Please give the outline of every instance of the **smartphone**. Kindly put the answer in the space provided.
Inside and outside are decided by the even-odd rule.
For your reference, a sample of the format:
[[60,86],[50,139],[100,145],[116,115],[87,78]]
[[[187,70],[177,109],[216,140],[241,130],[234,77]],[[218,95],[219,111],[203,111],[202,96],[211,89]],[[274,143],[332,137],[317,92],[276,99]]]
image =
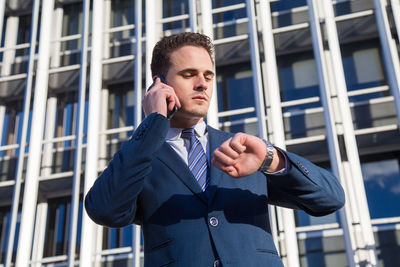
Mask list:
[[[175,105],[173,109],[171,111],[167,109],[167,119],[170,120],[175,114],[178,111],[178,107]],[[160,81],[165,84],[167,84],[165,78],[161,75],[157,75],[152,84],[147,90],[148,91],[153,88],[156,82],[157,77],[160,78]],[[167,99],[167,108],[169,103]]]

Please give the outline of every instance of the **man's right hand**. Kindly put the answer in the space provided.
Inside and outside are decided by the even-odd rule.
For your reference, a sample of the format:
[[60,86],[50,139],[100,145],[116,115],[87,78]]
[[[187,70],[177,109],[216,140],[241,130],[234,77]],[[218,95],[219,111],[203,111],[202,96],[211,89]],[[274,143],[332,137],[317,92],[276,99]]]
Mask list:
[[[142,104],[146,117],[151,114],[155,112],[167,117],[167,109],[172,111],[175,105],[179,108],[181,107],[179,100],[174,91],[172,87],[171,87],[166,84],[162,83],[159,77],[157,77],[154,85],[151,89],[146,92],[142,101]],[[168,107],[166,106],[168,101]]]

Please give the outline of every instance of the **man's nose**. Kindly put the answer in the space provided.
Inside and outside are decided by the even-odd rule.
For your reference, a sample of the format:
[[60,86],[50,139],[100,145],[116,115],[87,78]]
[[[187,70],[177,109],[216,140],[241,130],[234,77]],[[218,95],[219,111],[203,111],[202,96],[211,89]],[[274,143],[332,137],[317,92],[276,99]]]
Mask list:
[[196,80],[195,88],[198,90],[207,90],[208,86],[208,82],[207,81],[203,75],[199,75]]

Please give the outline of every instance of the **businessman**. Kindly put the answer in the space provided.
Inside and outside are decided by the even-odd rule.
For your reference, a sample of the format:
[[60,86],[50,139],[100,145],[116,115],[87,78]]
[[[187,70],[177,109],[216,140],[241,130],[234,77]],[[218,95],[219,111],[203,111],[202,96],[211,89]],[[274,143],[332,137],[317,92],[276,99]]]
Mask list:
[[[144,242],[144,266],[225,266],[283,266],[274,244],[269,223],[268,204],[303,210],[314,216],[326,215],[340,209],[345,203],[343,190],[336,178],[327,171],[294,154],[275,148],[272,144],[257,137],[243,133],[232,134],[219,131],[207,125],[204,120],[211,100],[214,78],[213,45],[208,37],[197,33],[184,33],[162,38],[153,49],[151,68],[155,82],[153,86],[144,96],[142,104],[146,117],[130,138],[114,156],[108,166],[99,177],[85,198],[85,206],[88,214],[96,223],[110,227],[121,227],[134,223],[142,226]],[[179,110],[170,118],[175,106]]]

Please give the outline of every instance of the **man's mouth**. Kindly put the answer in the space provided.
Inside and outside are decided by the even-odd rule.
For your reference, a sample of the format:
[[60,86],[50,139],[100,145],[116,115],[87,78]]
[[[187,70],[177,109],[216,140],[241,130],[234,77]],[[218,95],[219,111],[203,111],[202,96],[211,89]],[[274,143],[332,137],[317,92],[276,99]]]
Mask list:
[[193,97],[192,98],[192,99],[199,100],[207,101],[208,99],[209,98],[205,95],[197,95]]

